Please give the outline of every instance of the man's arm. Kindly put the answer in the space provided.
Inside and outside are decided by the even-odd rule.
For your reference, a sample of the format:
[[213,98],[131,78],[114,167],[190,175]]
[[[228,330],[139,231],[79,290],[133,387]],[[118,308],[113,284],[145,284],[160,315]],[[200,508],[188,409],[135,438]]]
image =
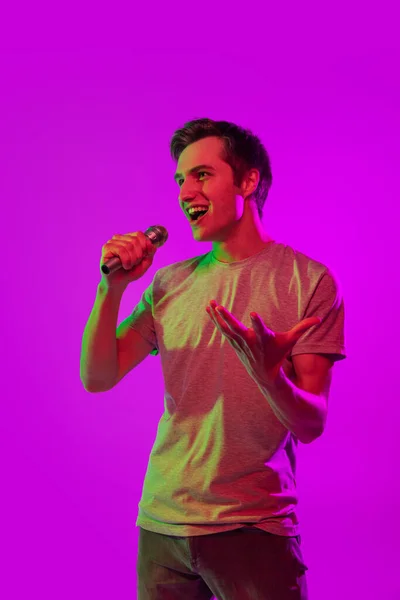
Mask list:
[[287,376],[281,368],[275,381],[263,381],[255,379],[259,388],[269,403],[273,411],[282,424],[294,434],[303,443],[309,443],[321,435],[324,429],[327,416],[329,391],[331,383],[333,360],[328,355],[318,354],[302,354],[293,356],[293,364],[295,371],[295,378],[293,383]]
[[82,343],[80,366],[80,374],[85,390],[92,393],[109,391],[129,372],[147,357],[153,346],[136,331],[129,327],[129,318],[124,320],[117,328],[117,318],[122,297],[123,289],[118,290],[108,289],[100,282],[97,289],[96,299],[91,313],[85,328]]
[[250,312],[253,328],[246,328],[232,313],[212,299],[206,309],[210,317],[221,332],[229,340],[241,361],[269,403],[273,411],[282,424],[295,435],[302,443],[309,443],[321,435],[324,429],[327,415],[327,406],[333,361],[333,355],[307,352],[303,354],[296,352],[293,357],[295,376],[294,383],[287,377],[283,369],[284,361],[302,336],[316,325],[320,326],[323,319],[318,316],[307,317],[286,332],[274,332],[268,328],[259,314],[255,312]]

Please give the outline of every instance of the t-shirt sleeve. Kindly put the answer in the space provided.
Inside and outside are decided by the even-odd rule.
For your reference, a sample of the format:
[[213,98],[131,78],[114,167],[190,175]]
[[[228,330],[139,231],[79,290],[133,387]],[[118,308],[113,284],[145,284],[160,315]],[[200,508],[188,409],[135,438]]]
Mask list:
[[291,356],[309,353],[328,354],[336,361],[346,358],[346,354],[344,338],[344,302],[338,281],[331,272],[327,269],[319,279],[305,310],[302,319],[315,316],[322,317],[322,322],[318,325],[312,327],[300,338],[292,349]]
[[153,350],[149,353],[154,356],[160,353],[155,329],[153,316],[154,312],[154,305],[153,292],[154,278],[152,282],[143,293],[141,299],[132,312],[127,318],[128,325],[137,332],[147,341],[153,346]]

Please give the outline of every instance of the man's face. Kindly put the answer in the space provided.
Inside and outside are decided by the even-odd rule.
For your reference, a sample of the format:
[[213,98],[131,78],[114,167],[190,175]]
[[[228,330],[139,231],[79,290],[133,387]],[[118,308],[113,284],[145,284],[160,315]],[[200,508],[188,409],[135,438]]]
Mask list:
[[[195,239],[203,241],[224,241],[243,215],[244,203],[240,188],[234,185],[233,171],[230,166],[222,160],[223,146],[222,140],[216,137],[208,137],[188,145],[180,156],[178,162],[175,177],[180,189],[179,200],[186,217],[190,222]],[[208,210],[206,214],[195,221],[187,212],[187,208],[199,205]],[[192,169],[201,165],[209,165],[209,167],[204,166],[195,171],[191,172]]]

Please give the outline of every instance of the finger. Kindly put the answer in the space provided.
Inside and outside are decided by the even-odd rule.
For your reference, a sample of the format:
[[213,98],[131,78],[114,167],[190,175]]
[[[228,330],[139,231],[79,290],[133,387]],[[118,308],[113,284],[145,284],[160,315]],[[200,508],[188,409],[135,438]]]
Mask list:
[[268,328],[258,313],[250,313],[253,329],[259,344],[263,345],[268,337],[274,337],[275,333]]
[[224,333],[222,324],[218,321],[218,317],[217,317],[212,309],[208,306],[207,306],[206,310],[210,318],[214,324],[221,332],[222,333]]
[[[110,245],[110,250],[117,248],[120,255],[122,265],[124,269],[130,270],[136,263],[139,257],[138,251],[137,244],[132,244],[132,240],[128,236],[119,234],[115,234],[108,244]],[[128,244],[125,242],[130,242]]]
[[221,330],[225,328],[226,330],[226,325],[221,317],[212,307],[208,306],[207,306],[206,310],[210,317],[218,328],[222,329]]
[[141,231],[137,231],[130,233],[126,234],[126,235],[130,240],[132,243],[132,240],[136,240],[140,245],[142,249],[144,254],[148,254],[154,251],[155,247],[147,236]]
[[206,307],[206,311],[213,320],[215,320],[217,319],[217,315],[216,315],[214,310],[209,305]]
[[116,256],[120,258],[122,266],[125,270],[131,270],[134,258],[129,250],[127,249],[125,245],[117,240],[112,240],[107,244],[107,248],[105,252],[103,251],[102,261],[112,257],[112,256]]
[[232,331],[234,333],[242,337],[246,333],[247,329],[239,320],[223,306],[219,305],[215,309],[216,314],[223,320]]
[[221,333],[225,335],[230,342],[234,341],[239,342],[241,338],[234,333],[228,326],[227,324],[218,313],[209,306],[205,309],[216,326],[221,332]]
[[258,313],[252,312],[250,315],[252,321],[253,327],[256,332],[264,333],[265,334],[274,335],[274,332],[270,329],[267,326],[260,315]]

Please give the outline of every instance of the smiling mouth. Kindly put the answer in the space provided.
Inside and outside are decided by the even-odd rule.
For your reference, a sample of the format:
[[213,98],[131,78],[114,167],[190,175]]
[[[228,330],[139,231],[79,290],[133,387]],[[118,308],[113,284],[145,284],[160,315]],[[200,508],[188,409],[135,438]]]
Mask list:
[[192,215],[190,215],[190,222],[193,224],[197,224],[208,214],[209,210],[208,207],[207,210],[205,212],[201,212],[195,213]]

